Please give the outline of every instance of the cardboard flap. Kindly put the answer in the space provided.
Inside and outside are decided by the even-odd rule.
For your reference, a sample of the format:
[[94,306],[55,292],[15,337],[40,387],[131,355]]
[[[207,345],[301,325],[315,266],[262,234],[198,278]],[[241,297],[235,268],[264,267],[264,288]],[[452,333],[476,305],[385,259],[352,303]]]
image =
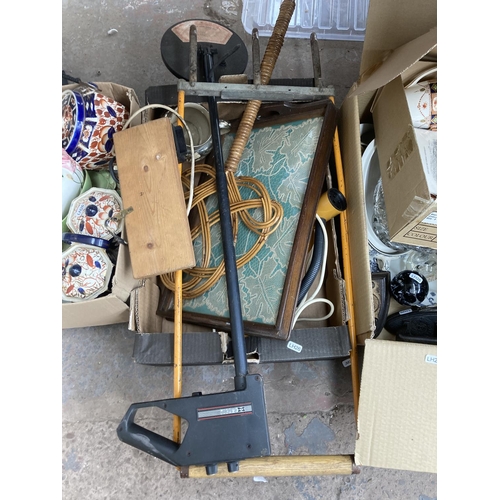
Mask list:
[[436,473],[437,469],[437,346],[388,340],[366,340],[362,374],[358,415],[358,438],[355,451],[355,463],[359,465]]
[[380,61],[362,73],[360,77],[350,90],[347,97],[363,94],[367,92],[373,91],[385,85],[400,75],[424,56],[437,45],[437,27],[435,27],[421,36],[392,51]]
[[[140,109],[139,99],[134,89],[110,82],[94,82],[102,93],[107,96],[124,105],[131,115]],[[63,91],[67,89],[71,90],[82,84],[72,83],[61,87]],[[140,124],[140,115],[131,122],[131,125]]]
[[120,323],[127,323],[129,315],[129,309],[128,305],[114,295],[114,293],[106,296],[97,298],[92,300],[73,303],[62,303],[62,328],[79,328]]
[[437,26],[437,0],[420,0],[416,2],[412,2],[397,0],[387,0],[379,1],[371,0],[369,8],[366,31],[360,68],[360,75],[381,61],[388,53],[419,37],[428,31]]
[[359,120],[360,110],[358,106],[358,98],[344,100],[341,112],[342,117],[339,128],[339,133],[342,151],[343,164],[350,167],[344,170],[346,190],[348,201],[346,214],[348,218],[350,258],[353,265],[351,269],[354,295],[354,320],[358,344],[362,346],[366,338],[370,338],[375,328],[374,310],[371,278],[369,262],[370,262],[366,224],[365,195],[363,181],[361,149],[359,130]]
[[143,286],[135,288],[131,294],[130,312],[129,321],[129,330],[141,333],[147,332],[150,333],[157,333],[161,332],[161,318],[154,314],[147,314],[155,308],[158,302],[160,293],[159,288],[155,282],[157,278],[143,279]]
[[[135,288],[141,286],[141,280],[137,280],[133,277],[130,256],[128,249],[125,245],[120,245],[118,252],[118,257],[116,265],[116,271],[113,280],[113,294],[115,295],[124,302],[128,301],[131,291]],[[124,228],[121,235],[123,239],[127,240],[126,228]]]

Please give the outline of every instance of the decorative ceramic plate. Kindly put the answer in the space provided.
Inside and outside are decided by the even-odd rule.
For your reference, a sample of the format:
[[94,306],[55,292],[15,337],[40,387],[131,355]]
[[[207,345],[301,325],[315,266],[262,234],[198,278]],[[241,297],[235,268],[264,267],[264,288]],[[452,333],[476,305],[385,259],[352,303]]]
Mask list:
[[105,292],[108,287],[113,265],[106,253],[103,249],[93,246],[82,244],[72,244],[67,250],[62,253],[62,300],[72,302],[76,302],[93,299]]
[[116,191],[102,188],[92,188],[87,191],[72,201],[68,214],[67,221],[68,228],[74,233],[87,235],[108,240],[122,231],[124,221],[119,216],[123,209],[122,200]]

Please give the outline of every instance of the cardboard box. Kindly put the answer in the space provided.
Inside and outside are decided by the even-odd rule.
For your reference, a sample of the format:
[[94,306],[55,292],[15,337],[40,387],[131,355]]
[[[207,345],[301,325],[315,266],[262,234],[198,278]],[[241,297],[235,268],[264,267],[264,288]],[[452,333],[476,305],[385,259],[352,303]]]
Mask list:
[[[412,65],[403,73],[383,87],[377,95],[372,109],[379,161],[381,166],[381,174],[388,221],[389,233],[391,240],[399,243],[437,248],[437,171],[435,162],[437,157],[437,132],[419,130],[410,125],[411,117],[405,94],[405,84],[418,67]],[[417,54],[435,49],[437,44],[437,30],[432,30],[412,42],[418,50]],[[427,146],[422,139],[422,134],[434,140]],[[406,46],[410,63],[414,51]]]
[[[330,232],[330,253],[328,278],[325,287],[326,291],[317,296],[328,296],[335,304],[335,313],[330,322],[313,322],[301,321],[301,327],[293,330],[288,341],[277,339],[249,336],[245,337],[248,363],[284,362],[342,358],[346,358],[350,355],[351,346],[348,329],[346,324],[347,318],[343,280],[340,276],[338,255],[333,248],[336,237],[334,224],[329,224],[328,228]],[[137,288],[131,296],[131,306],[129,322],[129,329],[136,333],[133,356],[137,363],[152,365],[173,365],[174,322],[156,315],[156,312],[160,298],[160,281],[157,277],[144,280],[144,286]],[[233,362],[231,343],[226,332],[183,322],[183,366],[224,364]],[[304,311],[304,317],[314,318],[323,316],[326,311],[323,304],[315,304]],[[331,185],[332,179],[327,175],[327,185]],[[311,287],[316,288],[316,281]]]
[[[378,90],[409,70],[417,72],[421,68],[414,65],[435,46],[435,30],[437,23],[437,5],[435,0],[427,0],[415,3],[408,0],[371,0],[359,78],[342,104],[339,123],[339,136],[344,168],[346,191],[353,287],[354,315],[358,344],[364,346],[364,351],[358,414],[358,436],[355,459],[357,465],[392,468],[437,473],[436,456],[436,441],[437,347],[428,345],[398,342],[391,340],[371,339],[375,328],[375,324],[365,207],[365,197],[362,168],[360,133],[360,123],[372,122],[372,109]],[[391,126],[380,121],[378,128]]]
[[[269,338],[250,336],[245,336],[247,363],[287,362],[341,358],[346,358],[350,355],[351,347],[347,325],[348,314],[345,298],[345,285],[342,275],[338,251],[334,249],[337,239],[334,222],[330,221],[327,226],[330,238],[328,268],[325,289],[318,297],[327,296],[334,303],[335,311],[330,321],[301,321],[301,327],[292,331],[288,341]],[[131,296],[130,304],[129,329],[136,333],[133,354],[135,360],[138,364],[173,366],[174,322],[156,314],[160,298],[162,282],[158,277],[146,279],[141,287],[137,288]],[[211,365],[233,363],[231,342],[226,332],[193,324],[183,323],[182,361],[184,366]],[[176,109],[176,86],[161,86],[148,88],[146,100],[149,105],[165,105]],[[246,107],[246,103],[240,101],[218,102],[219,119],[230,121],[241,117]],[[315,304],[306,309],[303,317],[315,318],[325,315],[327,311],[324,304]],[[161,116],[163,110],[152,108],[145,113],[144,121],[153,120]],[[325,189],[337,183],[327,171]],[[275,84],[290,85],[290,80],[274,80]],[[186,102],[190,101],[197,102],[199,98],[186,95]],[[301,83],[313,85],[313,80]],[[312,285],[311,290],[316,287],[316,282]]]
[[[121,245],[119,251],[110,294],[87,302],[69,303],[62,303],[62,329],[95,326],[128,322],[130,313],[129,301],[130,293],[135,287],[140,286],[140,282],[133,279],[129,254],[126,246]],[[95,82],[103,93],[125,105],[131,114],[140,108],[138,97],[133,89],[118,84],[107,82]],[[75,88],[77,84],[62,86],[62,90]],[[140,115],[132,123],[140,122]]]
[[[391,81],[409,66],[396,73],[383,65],[391,54],[396,54],[398,48],[432,30],[437,24],[436,0],[426,0],[416,3],[405,0],[371,0],[361,68],[361,79],[353,86],[351,96],[344,101],[340,112],[339,130],[344,169],[350,244],[349,257],[352,264],[354,315],[358,344],[364,347],[363,366],[358,415],[358,437],[355,456],[357,465],[403,469],[417,471],[436,472],[436,386],[437,350],[435,346],[397,342],[390,340],[371,339],[375,324],[365,211],[365,196],[363,183],[359,123],[372,119],[371,109],[377,90]],[[135,357],[148,364],[172,364],[172,341],[173,323],[157,316],[154,312],[161,293],[156,279],[147,279],[143,286],[132,293],[129,329],[136,332]],[[184,324],[183,349],[186,357],[192,354],[196,359],[189,359],[190,364],[217,364],[231,361],[229,351],[224,346],[224,336],[211,330]],[[328,333],[346,331],[345,325],[347,320],[344,289],[342,277],[337,273],[338,256],[333,251],[329,257],[330,280],[325,287],[325,294],[335,301],[337,311],[343,314],[336,318]],[[273,361],[292,361],[293,351],[288,348],[287,358],[269,357]],[[371,75],[377,76],[367,88],[360,87]],[[250,345],[247,349],[249,362],[254,354]],[[333,226],[331,232],[332,241],[336,241],[337,236]],[[328,357],[340,357],[333,349]],[[418,61],[423,54],[417,54],[412,61]],[[202,353],[193,350],[203,344]],[[342,354],[347,355],[348,348],[343,347]],[[310,325],[316,331],[321,330],[314,325]],[[396,60],[404,66],[407,62]]]
[[[414,128],[405,94],[405,85],[424,70],[436,65],[437,57],[437,28],[434,27],[422,35],[398,48],[388,55],[381,64],[362,75],[359,84],[349,92],[348,97],[358,96],[376,91],[370,109],[372,113],[388,223],[389,234],[391,241],[405,244],[437,248],[437,132],[426,132]],[[427,133],[434,140],[427,142],[421,139]]]
[[355,450],[355,463],[359,466],[368,466],[436,473],[437,467],[437,346],[379,339],[366,341],[358,416],[358,437]]

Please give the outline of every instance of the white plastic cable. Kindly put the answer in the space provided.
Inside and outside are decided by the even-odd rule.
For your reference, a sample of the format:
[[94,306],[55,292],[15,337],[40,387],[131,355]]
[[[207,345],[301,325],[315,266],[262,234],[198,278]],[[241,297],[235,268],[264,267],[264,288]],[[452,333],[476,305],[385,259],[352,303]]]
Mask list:
[[312,304],[322,302],[328,304],[330,307],[330,312],[325,316],[318,318],[302,318],[306,321],[322,321],[328,319],[333,315],[335,308],[333,303],[329,300],[325,298],[316,298],[323,285],[324,278],[326,270],[326,264],[328,252],[328,238],[325,226],[321,218],[317,214],[316,217],[323,233],[325,243],[321,269],[320,278],[316,289],[311,297],[309,298],[305,296],[297,307],[292,322],[292,330],[295,326],[295,324],[304,310]]
[[187,215],[189,215],[192,205],[193,196],[194,190],[195,168],[195,154],[193,140],[192,135],[188,126],[183,117],[176,111],[170,107],[165,105],[159,104],[150,104],[141,108],[132,114],[122,129],[124,130],[128,127],[134,118],[141,113],[149,109],[164,109],[174,114],[182,123],[188,134],[189,139],[190,143],[191,157],[191,168],[190,191],[189,198],[187,206]]

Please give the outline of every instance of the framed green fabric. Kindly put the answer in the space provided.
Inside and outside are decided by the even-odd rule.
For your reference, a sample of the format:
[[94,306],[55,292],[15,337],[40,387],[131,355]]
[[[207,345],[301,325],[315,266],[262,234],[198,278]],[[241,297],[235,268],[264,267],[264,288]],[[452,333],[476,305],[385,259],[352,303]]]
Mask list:
[[[263,104],[240,161],[235,177],[245,176],[255,178],[264,185],[272,200],[278,201],[283,209],[283,217],[279,226],[267,239],[260,251],[248,262],[238,269],[238,274],[245,334],[288,340],[290,335],[293,315],[302,278],[305,272],[307,254],[315,218],[317,204],[322,191],[331,151],[336,123],[336,108],[329,99],[317,102],[296,104]],[[200,296],[182,301],[183,321],[230,332],[225,279],[223,275],[213,286]],[[239,224],[235,246],[237,258],[245,254],[254,244],[259,235]],[[220,228],[217,224],[211,227],[211,266],[216,266],[223,258]],[[162,292],[157,314],[173,320],[173,294],[165,288]],[[204,248],[200,237],[196,237],[193,242],[197,264],[200,260]],[[210,214],[218,209],[216,194],[207,198],[205,205]],[[224,136],[223,153],[227,158],[234,136],[233,132]],[[240,194],[244,200],[257,196],[252,189],[241,187]],[[251,215],[258,220],[260,209],[255,207]]]

